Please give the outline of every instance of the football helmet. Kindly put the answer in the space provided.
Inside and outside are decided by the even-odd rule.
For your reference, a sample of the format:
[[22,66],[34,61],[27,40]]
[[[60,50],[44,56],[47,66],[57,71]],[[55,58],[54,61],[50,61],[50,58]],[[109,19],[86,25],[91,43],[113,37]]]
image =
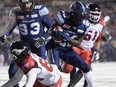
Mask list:
[[10,55],[11,53],[10,61],[13,62],[17,62],[15,63],[20,64],[31,52],[31,48],[30,50],[29,44],[23,41],[17,41],[13,43],[12,43],[10,47]]
[[98,23],[101,16],[101,13],[100,8],[97,4],[91,3],[87,6],[88,12],[88,17],[89,15],[88,19],[91,21],[89,22]]
[[[19,0],[19,5],[20,7],[23,11],[28,13],[29,12],[32,10],[34,2],[33,0]],[[27,3],[28,5],[29,6],[26,5]]]
[[72,15],[72,19],[76,24],[81,23],[82,23],[82,22],[87,16],[87,10],[85,4],[79,1],[72,3],[70,7],[70,11]]

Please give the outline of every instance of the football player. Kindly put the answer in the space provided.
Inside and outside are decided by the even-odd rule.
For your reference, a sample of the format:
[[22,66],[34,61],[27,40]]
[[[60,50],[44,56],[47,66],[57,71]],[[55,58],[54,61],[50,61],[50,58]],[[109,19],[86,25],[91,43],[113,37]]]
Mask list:
[[[89,14],[88,19],[91,24],[89,28],[86,30],[85,35],[83,39],[78,48],[77,47],[73,47],[74,50],[83,58],[84,58],[84,59],[89,66],[90,66],[91,62],[92,54],[92,48],[93,48],[95,43],[97,42],[96,46],[95,47],[96,52],[98,52],[98,51],[100,48],[100,44],[102,31],[105,24],[103,19],[101,17],[101,12],[100,7],[96,4],[92,3],[88,5],[88,9],[89,13],[87,14]],[[69,87],[74,87],[78,81],[82,78],[83,75],[80,69],[73,77],[74,77],[70,82],[68,86]],[[84,82],[86,83],[82,86],[84,87],[88,87],[87,82]]]
[[[16,26],[18,26],[19,31],[20,35],[20,39],[28,43],[29,43],[31,50],[39,56],[45,59],[46,59],[45,52],[45,43],[43,43],[46,39],[48,36],[48,31],[45,32],[44,30],[45,26],[48,30],[49,29],[51,25],[51,21],[48,15],[49,15],[49,12],[47,8],[43,5],[34,5],[34,1],[32,0],[19,0],[19,6],[17,7],[15,7],[11,10],[10,15],[10,22],[7,27],[5,32],[4,33],[0,38],[1,43],[2,42],[5,42],[6,38],[12,33]],[[17,70],[17,68],[16,68],[14,63],[11,63],[9,70],[9,76],[10,78],[14,75]],[[16,87],[18,87],[17,85]]]
[[28,43],[27,43],[23,41],[17,41],[15,42],[10,46],[10,50],[11,56],[10,58],[11,62],[17,63],[16,64],[19,69],[15,75],[8,81],[2,86],[0,87],[10,87],[16,84],[20,81],[24,74],[26,75],[27,79],[24,86],[22,87],[61,87],[62,83],[62,78],[60,74],[60,72],[57,67],[56,65],[52,65],[47,62],[47,61],[33,53],[32,53]]
[[[53,43],[54,37],[51,42],[51,43],[56,45],[52,45],[52,49],[53,55],[55,58],[60,58],[67,63],[79,68],[82,70],[86,79],[90,85],[90,87],[95,87],[94,80],[93,82],[93,77],[91,71],[89,67],[85,62],[83,58],[82,58],[71,48],[73,44],[73,46],[78,46],[80,43],[82,39],[82,37],[85,33],[86,29],[89,27],[89,23],[86,19],[87,13],[86,8],[84,4],[85,3],[83,3],[79,1],[72,3],[70,9],[69,13],[68,11],[59,11],[56,16],[55,19],[55,21],[51,28],[52,31],[52,36],[58,38],[56,37],[60,37],[57,39],[56,38],[55,41],[60,39],[59,38],[62,38],[62,42],[57,43],[58,41],[55,43],[54,41]],[[64,31],[60,31],[52,30],[52,29],[56,28],[56,26],[60,26],[60,28]],[[60,40],[61,42],[61,39]]]

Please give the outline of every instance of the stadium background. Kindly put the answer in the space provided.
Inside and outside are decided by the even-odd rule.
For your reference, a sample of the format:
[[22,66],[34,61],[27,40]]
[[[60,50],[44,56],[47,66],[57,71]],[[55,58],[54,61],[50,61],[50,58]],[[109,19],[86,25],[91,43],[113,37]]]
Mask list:
[[[105,28],[108,32],[109,33],[111,34],[112,38],[109,42],[106,42],[102,41],[102,43],[100,51],[100,60],[98,61],[102,62],[109,61],[107,62],[112,61],[116,61],[116,9],[115,11],[116,7],[116,0],[81,0],[86,3],[90,2],[94,3],[93,2],[98,4],[101,8],[102,14],[102,18],[106,17],[106,16],[110,18],[108,22],[107,21],[107,26]],[[46,8],[48,8],[50,12],[50,16],[53,21],[54,19],[54,15],[60,10],[69,10],[70,4],[74,1],[78,1],[76,0],[34,0],[35,4],[42,4],[46,6],[48,7]],[[13,7],[18,5],[17,1],[19,0],[0,0],[0,36],[2,35],[4,31],[6,26],[7,26],[9,20],[9,16],[8,16],[10,11]],[[15,40],[19,39],[19,35],[18,34],[17,29],[15,29],[14,33],[9,37],[7,43],[8,41],[8,44],[12,43]],[[0,62],[1,64],[4,60],[3,54],[4,50],[3,45],[5,44],[0,43]]]

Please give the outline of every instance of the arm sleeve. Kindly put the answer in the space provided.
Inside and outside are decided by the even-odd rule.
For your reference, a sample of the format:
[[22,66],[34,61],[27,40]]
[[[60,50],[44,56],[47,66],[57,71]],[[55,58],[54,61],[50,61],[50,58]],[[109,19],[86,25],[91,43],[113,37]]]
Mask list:
[[10,87],[17,84],[21,79],[23,77],[23,73],[22,70],[19,69],[15,75],[7,82],[3,85],[0,87]]
[[16,17],[14,11],[14,9],[12,9],[9,14],[9,18],[10,20],[8,24],[4,33],[4,35],[9,36],[15,28],[17,24],[16,23]]
[[42,5],[38,5],[34,7],[36,8],[34,9],[38,9],[39,13],[40,17],[41,15],[42,20],[42,24],[46,27],[46,31],[44,35],[43,36],[46,40],[49,36],[48,32],[52,24],[52,22],[49,16],[49,11],[46,6]]
[[49,11],[46,6],[42,5],[40,5],[38,6],[39,10],[39,14],[42,18],[42,21],[45,26],[49,29],[52,23],[52,22],[49,16]]
[[43,23],[46,27],[47,29],[51,29],[50,28],[52,24],[52,22],[49,16],[50,15],[45,15],[43,18]]
[[30,70],[26,75],[27,79],[26,82],[25,87],[33,87],[34,84],[36,80],[37,76],[41,71],[41,69],[39,68],[34,68]]
[[64,23],[66,17],[66,13],[64,11],[60,11],[56,14],[55,19],[56,24],[61,25]]
[[49,34],[48,33],[52,24],[51,19],[50,21],[49,15],[45,15],[43,18],[43,23],[46,27],[46,31],[44,35],[43,36],[46,40],[49,36]]

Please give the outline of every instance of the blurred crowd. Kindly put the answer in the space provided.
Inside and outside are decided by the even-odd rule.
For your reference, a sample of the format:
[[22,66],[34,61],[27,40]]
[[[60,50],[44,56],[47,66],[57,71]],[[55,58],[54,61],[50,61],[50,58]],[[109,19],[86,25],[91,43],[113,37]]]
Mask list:
[[[111,36],[112,37],[110,41],[102,41],[101,46],[100,53],[100,57],[99,61],[101,62],[108,61],[116,61],[116,19],[115,21],[116,17],[116,0],[82,0],[86,3],[90,2],[94,2],[98,4],[101,8],[102,12],[102,17],[105,18],[106,18],[107,23],[105,28],[107,31]],[[70,5],[73,1],[77,1],[75,0],[49,0],[49,3],[48,0],[35,0],[35,4],[43,4],[47,6],[50,12],[50,18],[53,20],[55,14],[60,10],[68,10]],[[9,18],[9,12],[12,8],[13,7],[17,5],[18,4],[16,4],[18,0],[0,0],[0,20],[1,18],[0,23],[0,37],[3,32],[5,28],[5,26],[7,26]],[[0,63],[4,63],[2,64],[7,65],[9,64],[8,59],[9,55],[8,55],[9,53],[8,52],[10,44],[11,43],[19,38],[19,35],[17,30],[17,28],[15,32],[14,30],[14,32],[5,44],[0,43]],[[98,61],[97,59],[96,61]]]

